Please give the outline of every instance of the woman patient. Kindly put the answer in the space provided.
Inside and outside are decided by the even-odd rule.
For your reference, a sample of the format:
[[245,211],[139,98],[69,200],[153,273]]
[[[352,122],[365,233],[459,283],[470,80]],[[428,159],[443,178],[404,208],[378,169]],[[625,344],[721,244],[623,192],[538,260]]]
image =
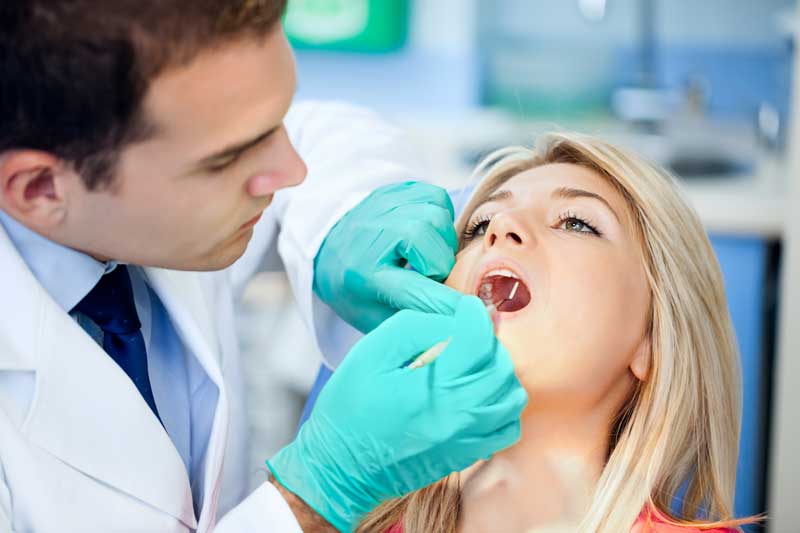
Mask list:
[[[514,148],[495,153],[477,171],[485,175],[457,222],[461,248],[447,284],[497,307],[496,336],[509,351],[519,379],[531,398],[522,418],[522,439],[515,445],[479,464],[408,496],[385,503],[364,518],[357,532],[517,532],[573,531],[610,533],[647,532],[726,531],[748,521],[732,519],[740,420],[740,391],[738,357],[718,264],[698,217],[685,203],[669,174],[636,156],[597,139],[553,133],[540,139],[534,151]],[[679,512],[672,511],[676,496],[683,504]]]

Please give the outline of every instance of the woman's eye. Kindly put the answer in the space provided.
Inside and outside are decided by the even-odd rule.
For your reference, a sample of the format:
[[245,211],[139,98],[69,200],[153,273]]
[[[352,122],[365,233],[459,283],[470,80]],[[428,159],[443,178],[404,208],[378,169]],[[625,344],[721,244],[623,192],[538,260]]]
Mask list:
[[575,216],[569,216],[562,218],[560,228],[566,230],[581,233],[589,233],[599,235],[599,231],[588,222]]
[[487,230],[489,225],[489,221],[488,220],[486,221],[482,221],[477,224],[473,230],[473,235],[485,235],[486,231]]
[[469,224],[467,228],[464,232],[462,238],[465,242],[472,240],[476,237],[485,235],[486,232],[490,223],[490,218],[486,217],[478,220]]

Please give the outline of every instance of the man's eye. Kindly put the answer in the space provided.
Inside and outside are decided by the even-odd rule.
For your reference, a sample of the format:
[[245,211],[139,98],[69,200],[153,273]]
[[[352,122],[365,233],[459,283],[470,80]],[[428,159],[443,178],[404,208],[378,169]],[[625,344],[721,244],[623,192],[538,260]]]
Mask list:
[[236,154],[225,159],[208,166],[207,170],[213,173],[220,172],[232,166],[239,158],[241,154]]

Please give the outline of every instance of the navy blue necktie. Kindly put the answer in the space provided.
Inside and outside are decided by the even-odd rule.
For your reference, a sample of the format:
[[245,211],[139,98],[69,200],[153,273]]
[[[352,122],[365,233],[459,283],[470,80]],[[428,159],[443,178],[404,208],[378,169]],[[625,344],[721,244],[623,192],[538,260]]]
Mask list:
[[126,265],[118,265],[114,270],[104,275],[97,284],[73,310],[82,313],[100,327],[103,332],[103,348],[131,379],[154,414],[160,419],[154,399],[148,373],[146,349],[139,319],[136,311],[129,274]]

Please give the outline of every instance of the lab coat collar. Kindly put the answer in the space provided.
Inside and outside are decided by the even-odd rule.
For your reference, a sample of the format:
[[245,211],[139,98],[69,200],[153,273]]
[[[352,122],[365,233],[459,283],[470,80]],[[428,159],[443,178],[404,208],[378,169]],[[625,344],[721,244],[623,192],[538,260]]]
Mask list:
[[181,458],[164,430],[130,380],[119,367],[46,292],[33,276],[2,227],[0,227],[0,292],[3,296],[0,308],[0,371],[30,370],[36,372],[36,394],[20,431],[38,446],[85,474],[173,516],[190,528],[196,527],[188,476]]
[[162,300],[184,345],[196,358],[219,391],[209,442],[204,460],[203,489],[204,498],[198,526],[198,530],[211,530],[216,520],[215,513],[221,485],[220,481],[227,438],[228,416],[227,394],[222,374],[221,346],[212,312],[216,307],[213,291],[215,284],[209,279],[203,284],[203,279],[224,274],[173,271],[151,267],[144,269],[149,283]]

